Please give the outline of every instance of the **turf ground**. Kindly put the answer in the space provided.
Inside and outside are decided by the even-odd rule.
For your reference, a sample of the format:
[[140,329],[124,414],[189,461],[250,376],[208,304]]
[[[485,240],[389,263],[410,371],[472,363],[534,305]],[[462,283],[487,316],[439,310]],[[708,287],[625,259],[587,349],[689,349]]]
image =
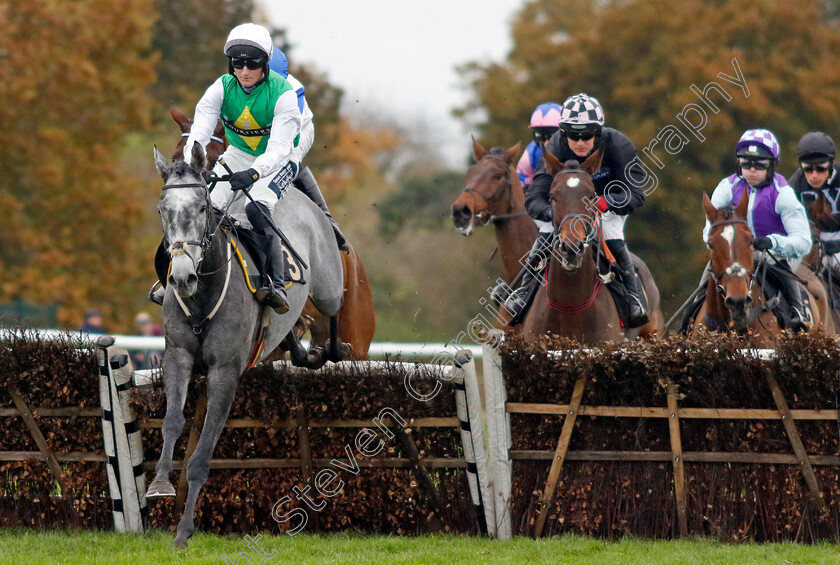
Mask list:
[[840,564],[840,544],[803,545],[789,544],[727,544],[701,539],[674,541],[650,541],[627,537],[617,542],[572,536],[566,536],[539,541],[523,538],[502,542],[480,538],[448,535],[413,537],[397,537],[362,535],[336,535],[322,536],[303,534],[294,537],[262,535],[252,547],[244,537],[223,537],[198,533],[193,537],[188,550],[179,550],[172,547],[173,534],[159,532],[137,535],[121,535],[109,532],[0,530],[0,563],[4,565],[67,565],[208,564],[234,563],[238,565],[259,564],[356,564],[409,565],[444,564],[448,565],[539,564],[740,564]]

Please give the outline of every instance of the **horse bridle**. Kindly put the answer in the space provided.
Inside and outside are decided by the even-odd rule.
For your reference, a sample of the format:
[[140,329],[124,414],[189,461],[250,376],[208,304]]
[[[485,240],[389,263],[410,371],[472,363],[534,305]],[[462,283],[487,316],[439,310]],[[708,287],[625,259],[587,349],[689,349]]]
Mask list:
[[[581,242],[583,252],[598,235],[598,227],[597,225],[598,215],[596,215],[592,222],[582,220],[587,226],[585,238]],[[579,218],[583,216],[589,219],[588,217],[578,213],[568,213],[559,222],[555,223],[553,230],[553,238],[556,242],[560,231],[566,222],[572,220]],[[563,169],[556,174],[555,178],[562,174],[581,174],[590,175],[585,170],[577,169]],[[553,199],[549,194],[549,200]]]
[[[213,239],[221,224],[221,219],[211,231],[210,225],[212,222],[212,212],[213,208],[209,193],[206,183],[199,183],[166,184],[162,187],[161,191],[182,188],[204,188],[206,207],[205,215],[206,215],[204,234],[200,241],[190,240],[178,240],[167,245],[167,251],[172,258],[183,254],[190,258],[193,263],[196,273],[198,273],[200,265],[203,260],[204,251],[212,244]],[[201,251],[198,261],[191,255],[185,246],[194,245],[200,247]],[[163,238],[166,239],[166,233]]]
[[[743,278],[747,287],[748,294],[751,294],[756,278],[754,273],[749,271],[740,264],[737,259],[737,246],[732,245],[733,255],[731,264],[721,273],[717,273],[710,271],[711,276],[718,292],[722,297],[726,298],[726,290],[721,281],[725,275],[734,278]],[[735,218],[712,223],[710,226],[710,230],[716,227],[726,225],[744,224],[748,225],[747,220]]]
[[[484,195],[472,186],[464,187],[463,192],[473,193],[482,198],[488,205],[507,189],[508,196],[508,207],[513,208],[513,196],[510,167],[501,156],[493,154],[488,154],[481,159],[492,158],[501,162],[506,172],[504,181],[499,186],[489,197]],[[487,219],[479,225],[485,225],[489,222],[498,222],[508,218],[519,217],[528,213],[524,211],[509,213],[495,215],[490,213]],[[476,219],[483,219],[485,213],[481,212],[475,215]]]

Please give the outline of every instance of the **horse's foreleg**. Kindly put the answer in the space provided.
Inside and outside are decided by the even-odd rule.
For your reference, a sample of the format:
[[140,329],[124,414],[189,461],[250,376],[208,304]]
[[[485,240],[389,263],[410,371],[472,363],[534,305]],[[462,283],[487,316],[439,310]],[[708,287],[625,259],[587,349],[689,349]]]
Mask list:
[[213,452],[226,423],[239,378],[239,368],[230,366],[224,369],[212,368],[208,371],[207,390],[207,409],[202,431],[192,455],[187,463],[188,492],[182,517],[178,525],[176,538],[174,542],[174,546],[186,548],[194,530],[194,515],[198,496],[209,475],[210,462]]
[[146,497],[175,496],[175,490],[169,479],[170,474],[173,469],[172,459],[175,445],[182,432],[185,421],[183,412],[193,363],[193,355],[186,350],[182,348],[168,350],[163,360],[163,371],[166,396],[166,412],[162,427],[162,433],[164,442],[160,458],[156,466],[156,477],[147,490]]
[[333,362],[339,362],[346,356],[350,349],[349,345],[341,342],[338,326],[338,315],[330,316],[330,339],[328,347],[328,359]]

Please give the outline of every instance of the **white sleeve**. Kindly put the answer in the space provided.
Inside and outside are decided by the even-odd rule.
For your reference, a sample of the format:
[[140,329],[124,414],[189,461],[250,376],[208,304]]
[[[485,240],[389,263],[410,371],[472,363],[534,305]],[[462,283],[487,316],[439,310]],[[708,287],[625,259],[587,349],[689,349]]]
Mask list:
[[[733,186],[728,177],[720,181],[720,182],[714,190],[710,199],[713,206],[717,209],[724,207],[730,204],[732,200],[732,190]],[[703,231],[703,240],[708,246],[708,244],[711,225],[707,217]],[[745,196],[749,197],[748,192]]]
[[294,149],[294,138],[299,135],[301,126],[301,115],[297,105],[297,96],[294,90],[290,89],[283,93],[278,99],[275,105],[270,135],[265,152],[256,158],[252,166],[259,174],[261,178],[265,177],[278,170]]
[[210,140],[220,116],[224,95],[224,86],[220,77],[209,87],[196,105],[194,119],[187,142],[184,147],[184,158],[188,165],[191,161],[191,151],[194,143],[198,142],[204,150]]
[[786,257],[801,258],[808,254],[812,246],[812,242],[807,214],[804,207],[796,197],[794,190],[789,186],[781,186],[775,205],[775,210],[780,216],[787,235],[775,234],[767,235],[773,242],[773,251]]

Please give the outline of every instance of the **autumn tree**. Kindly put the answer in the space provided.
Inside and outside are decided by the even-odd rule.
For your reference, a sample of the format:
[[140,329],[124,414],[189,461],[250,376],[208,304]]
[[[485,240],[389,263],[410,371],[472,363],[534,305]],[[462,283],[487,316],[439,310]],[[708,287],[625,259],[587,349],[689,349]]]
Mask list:
[[[607,125],[621,130],[635,142],[643,163],[654,173],[658,183],[643,206],[628,221],[626,231],[630,247],[649,263],[666,302],[666,315],[673,311],[695,286],[707,256],[700,235],[704,218],[701,206],[702,191],[711,192],[721,178],[734,172],[733,147],[744,129],[764,126],[775,132],[782,145],[781,174],[790,174],[796,166],[795,145],[803,133],[816,128],[836,135],[840,129],[840,70],[834,62],[840,43],[837,2],[810,0],[794,3],[761,0],[748,4],[702,0],[624,1],[534,0],[525,5],[513,24],[513,49],[502,64],[470,64],[463,69],[474,93],[474,101],[459,111],[464,116],[479,108],[487,117],[478,126],[485,144],[505,145],[530,137],[527,127],[529,114],[539,102],[562,100],[581,91],[597,97],[605,108]],[[745,83],[744,87],[723,77],[736,78],[740,68]]]
[[144,211],[138,204],[141,185],[121,170],[119,159],[123,134],[148,126],[150,102],[147,91],[154,78],[155,61],[150,48],[153,0],[98,0],[19,2],[0,0],[0,21],[4,22],[0,43],[0,118],[4,131],[3,150],[0,154],[0,206],[7,220],[0,242],[0,302],[21,298],[34,303],[59,302],[61,319],[68,325],[79,319],[81,310],[91,305],[105,306],[108,314],[124,321],[134,315],[132,311],[117,312],[128,291],[138,287],[138,263],[147,256],[134,236],[137,226],[144,221]]

